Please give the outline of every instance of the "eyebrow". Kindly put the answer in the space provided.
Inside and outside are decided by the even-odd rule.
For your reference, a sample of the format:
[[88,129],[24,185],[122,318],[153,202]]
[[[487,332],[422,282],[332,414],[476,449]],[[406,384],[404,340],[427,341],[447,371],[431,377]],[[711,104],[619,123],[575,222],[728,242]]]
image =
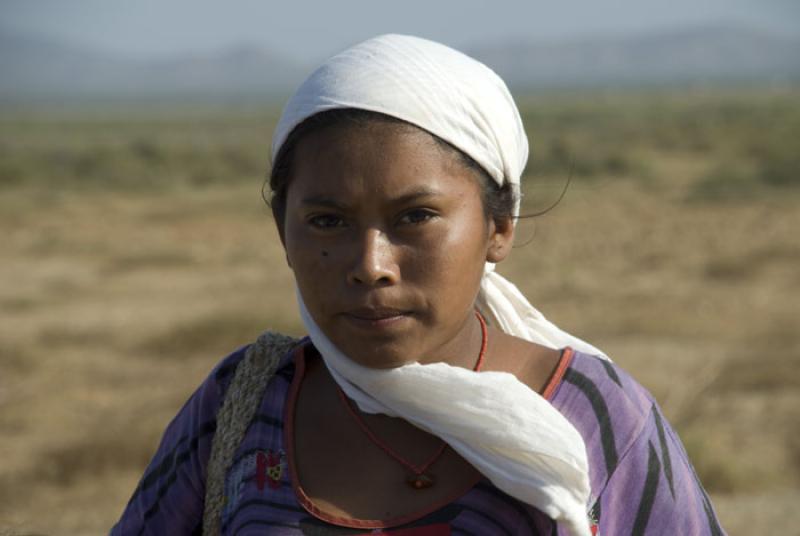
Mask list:
[[[394,205],[404,205],[425,198],[437,197],[443,195],[442,191],[437,189],[426,187],[422,187],[405,193],[397,197],[391,199],[390,203]],[[335,196],[321,194],[319,195],[312,195],[301,200],[301,205],[307,205],[320,206],[343,210],[349,207],[345,204],[335,199]]]

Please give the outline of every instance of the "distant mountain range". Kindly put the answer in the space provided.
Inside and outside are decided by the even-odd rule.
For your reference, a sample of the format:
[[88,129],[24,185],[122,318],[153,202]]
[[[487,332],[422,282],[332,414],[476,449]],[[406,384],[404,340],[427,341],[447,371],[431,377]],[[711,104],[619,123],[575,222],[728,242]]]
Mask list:
[[[800,82],[800,40],[735,26],[707,26],[620,37],[598,37],[562,42],[521,42],[473,48],[467,52],[493,68],[515,89],[648,86],[725,83]],[[180,56],[164,60],[140,60],[107,54],[91,49],[0,30],[0,99],[34,98],[151,97],[173,97],[278,96],[291,91],[310,70],[309,66],[295,64],[255,47],[243,46],[203,55]]]
[[521,43],[475,49],[471,54],[493,68],[509,85],[523,88],[600,86],[604,87],[670,85],[716,83],[779,82],[800,81],[800,39],[773,35],[748,28],[721,25],[689,28],[654,33],[611,38],[600,37],[560,43]]
[[0,32],[0,98],[105,97],[152,97],[265,95],[272,96],[289,92],[306,75],[306,69],[255,47],[243,46],[221,50],[215,53],[182,56],[157,60],[140,60],[106,54],[88,48],[7,33]]

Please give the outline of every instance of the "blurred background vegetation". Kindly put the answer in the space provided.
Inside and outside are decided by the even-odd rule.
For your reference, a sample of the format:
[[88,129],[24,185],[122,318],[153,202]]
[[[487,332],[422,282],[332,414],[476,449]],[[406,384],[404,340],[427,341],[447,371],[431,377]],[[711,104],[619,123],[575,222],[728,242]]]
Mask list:
[[[530,125],[533,153],[525,179],[572,172],[576,181],[585,182],[600,178],[629,179],[654,186],[671,180],[655,169],[659,161],[672,156],[706,163],[702,172],[693,176],[685,199],[732,200],[798,188],[800,113],[795,89],[781,87],[763,90],[625,91],[574,92],[570,95],[543,93],[520,98],[525,124]],[[176,103],[132,112],[111,110],[94,117],[82,107],[49,113],[31,108],[5,112],[0,125],[0,189],[47,187],[63,190],[117,190],[140,191],[251,183],[254,177],[264,177],[269,166],[266,144],[278,112],[274,106],[246,107]]]

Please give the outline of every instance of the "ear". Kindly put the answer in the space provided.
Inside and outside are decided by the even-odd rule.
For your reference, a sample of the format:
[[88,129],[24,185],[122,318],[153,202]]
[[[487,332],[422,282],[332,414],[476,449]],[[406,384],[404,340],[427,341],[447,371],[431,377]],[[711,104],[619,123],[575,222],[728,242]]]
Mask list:
[[492,220],[490,223],[490,230],[486,260],[492,263],[498,263],[505,259],[511,251],[513,245],[514,231],[513,220],[510,218],[499,220]]

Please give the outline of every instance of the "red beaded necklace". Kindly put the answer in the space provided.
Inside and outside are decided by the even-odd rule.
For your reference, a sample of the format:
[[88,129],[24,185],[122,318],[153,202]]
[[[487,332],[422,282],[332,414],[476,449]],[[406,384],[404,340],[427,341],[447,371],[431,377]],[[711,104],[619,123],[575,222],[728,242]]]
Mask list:
[[[415,489],[424,489],[435,485],[435,478],[426,471],[442,456],[448,445],[444,440],[431,458],[420,466],[413,464],[398,454],[372,432],[366,423],[358,413],[352,402],[348,399],[342,389],[338,388],[339,395],[344,405],[367,437],[376,445],[392,458],[411,471],[411,475],[407,479],[408,485]],[[484,360],[488,342],[488,332],[486,323],[481,314],[476,311],[476,316],[481,324],[482,338],[481,349],[473,371],[480,371]]]

